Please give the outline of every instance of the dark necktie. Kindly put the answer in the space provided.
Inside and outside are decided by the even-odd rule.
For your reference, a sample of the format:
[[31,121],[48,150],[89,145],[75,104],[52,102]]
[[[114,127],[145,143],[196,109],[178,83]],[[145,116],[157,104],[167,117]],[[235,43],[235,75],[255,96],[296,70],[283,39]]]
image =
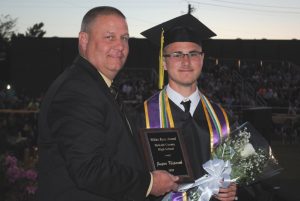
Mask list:
[[115,101],[119,107],[122,115],[125,120],[131,134],[132,136],[133,134],[132,129],[129,122],[127,117],[126,114],[123,104],[121,100],[119,100],[118,93],[118,88],[113,82],[109,88],[110,92],[112,95]]
[[181,103],[184,107],[185,110],[184,111],[185,113],[189,113],[190,109],[190,107],[191,101],[189,100],[185,101],[182,101]]
[[118,102],[117,98],[118,100],[118,87],[116,85],[112,84],[111,84],[110,88],[109,86],[110,91],[113,96],[114,99]]

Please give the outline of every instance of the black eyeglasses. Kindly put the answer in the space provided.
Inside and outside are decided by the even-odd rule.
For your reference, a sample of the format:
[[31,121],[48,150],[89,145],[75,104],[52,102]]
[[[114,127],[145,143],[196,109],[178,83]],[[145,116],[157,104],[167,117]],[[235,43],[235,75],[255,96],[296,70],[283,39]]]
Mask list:
[[193,51],[186,53],[180,52],[180,51],[178,52],[174,52],[169,54],[165,54],[162,56],[167,57],[168,57],[176,59],[182,59],[186,56],[188,56],[189,59],[200,58],[204,55],[204,52],[197,51]]

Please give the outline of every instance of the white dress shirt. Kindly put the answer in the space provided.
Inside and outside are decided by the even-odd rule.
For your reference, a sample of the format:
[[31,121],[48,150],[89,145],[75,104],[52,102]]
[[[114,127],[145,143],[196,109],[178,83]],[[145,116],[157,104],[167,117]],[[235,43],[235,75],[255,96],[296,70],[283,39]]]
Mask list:
[[166,87],[166,92],[169,98],[173,102],[184,111],[184,106],[180,103],[183,101],[185,101],[190,100],[191,102],[190,109],[189,113],[190,111],[190,113],[192,117],[200,100],[200,96],[198,88],[196,88],[195,92],[193,92],[190,96],[186,97],[183,96],[170,87],[169,84]]

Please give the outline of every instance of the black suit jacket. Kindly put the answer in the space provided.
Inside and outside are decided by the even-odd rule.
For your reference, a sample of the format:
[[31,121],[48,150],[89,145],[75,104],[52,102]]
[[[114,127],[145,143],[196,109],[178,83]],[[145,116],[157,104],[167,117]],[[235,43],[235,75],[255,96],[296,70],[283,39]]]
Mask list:
[[38,188],[37,197],[39,201],[81,201],[138,200],[144,200],[150,181],[150,176],[149,172],[145,170],[135,142],[127,123],[109,91],[109,89],[98,71],[86,60],[79,56],[74,62],[72,66],[59,76],[57,80],[51,85],[43,101],[39,117],[39,163],[38,167],[39,173]]

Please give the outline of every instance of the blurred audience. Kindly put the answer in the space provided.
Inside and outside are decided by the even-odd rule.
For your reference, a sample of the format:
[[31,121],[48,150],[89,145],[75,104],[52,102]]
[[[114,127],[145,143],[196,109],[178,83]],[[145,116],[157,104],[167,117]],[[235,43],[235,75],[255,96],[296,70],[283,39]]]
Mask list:
[[[246,107],[259,106],[256,98],[260,97],[265,101],[266,105],[272,107],[274,113],[279,112],[295,116],[299,114],[300,100],[300,68],[287,62],[244,62],[237,66],[237,62],[231,62],[224,61],[216,65],[215,60],[206,60],[204,69],[198,82],[198,87],[214,101],[223,105],[231,115],[238,116],[242,108]],[[17,94],[13,87],[8,88],[2,84],[0,87],[0,155],[8,150],[12,150],[20,158],[24,157],[24,149],[35,147],[37,136],[36,120],[42,96],[38,97],[30,97],[23,93]],[[115,80],[117,84],[120,99],[132,109],[156,92],[157,88],[155,71],[152,69],[124,69]],[[283,143],[298,142],[299,126],[299,120],[292,123],[282,122],[279,128],[274,129]],[[278,112],[276,108],[282,108]]]

